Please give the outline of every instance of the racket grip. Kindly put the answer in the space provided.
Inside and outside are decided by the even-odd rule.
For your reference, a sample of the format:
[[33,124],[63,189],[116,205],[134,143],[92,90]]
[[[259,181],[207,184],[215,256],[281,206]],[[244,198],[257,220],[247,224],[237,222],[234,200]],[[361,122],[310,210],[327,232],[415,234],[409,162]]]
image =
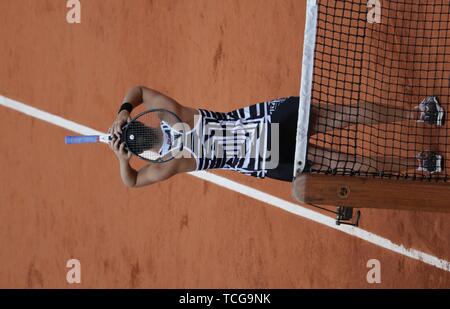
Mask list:
[[97,143],[99,140],[99,136],[95,135],[91,136],[66,136],[65,139],[65,144],[76,144],[93,143]]

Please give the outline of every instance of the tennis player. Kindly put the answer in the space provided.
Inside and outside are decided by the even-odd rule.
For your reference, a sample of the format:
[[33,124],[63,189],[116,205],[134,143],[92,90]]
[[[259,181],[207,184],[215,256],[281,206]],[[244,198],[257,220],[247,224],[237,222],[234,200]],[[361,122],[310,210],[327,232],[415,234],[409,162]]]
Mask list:
[[[180,104],[175,100],[157,91],[140,85],[131,89],[125,96],[116,118],[107,132],[113,135],[110,147],[117,157],[120,164],[120,173],[123,183],[129,187],[140,187],[162,181],[180,173],[212,169],[220,169],[233,170],[248,175],[260,178],[266,177],[291,182],[293,179],[299,98],[293,96],[267,101],[225,113],[187,107]],[[130,164],[131,153],[125,151],[125,144],[120,142],[121,128],[131,120],[131,111],[142,103],[146,109],[164,109],[176,114],[191,130],[189,135],[196,138],[183,150],[184,156],[162,163],[150,163],[137,171]],[[323,133],[330,128],[329,124],[322,124],[319,119],[333,119],[333,128],[341,128],[358,122],[385,123],[398,120],[399,114],[401,118],[410,117],[411,111],[400,111],[392,117],[392,107],[388,112],[385,106],[373,104],[363,110],[372,115],[363,115],[351,111],[352,107],[338,105],[326,108],[326,115],[321,115],[325,109],[313,107],[310,117],[309,134]],[[442,125],[443,111],[436,97],[428,97],[416,108],[420,112],[417,121],[435,125]],[[310,145],[314,153],[324,152],[322,158],[330,158],[330,168],[339,168],[340,161],[349,162],[353,161],[353,167],[379,169],[383,167],[373,165],[367,158],[345,160],[346,154],[335,153]],[[435,168],[438,153],[424,152],[417,155],[421,158],[418,169],[429,172],[436,172]],[[359,115],[359,119],[353,119],[351,115]],[[309,168],[314,167],[314,162],[310,162]]]

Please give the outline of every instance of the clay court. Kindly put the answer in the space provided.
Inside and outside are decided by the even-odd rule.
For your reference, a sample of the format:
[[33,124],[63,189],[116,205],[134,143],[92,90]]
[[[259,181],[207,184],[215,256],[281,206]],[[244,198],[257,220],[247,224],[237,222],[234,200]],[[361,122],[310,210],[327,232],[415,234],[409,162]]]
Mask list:
[[[0,288],[446,288],[450,287],[450,213],[364,209],[359,227],[368,233],[343,231],[274,206],[295,204],[300,209],[319,210],[294,201],[290,183],[267,179],[262,180],[226,171],[212,171],[214,181],[192,175],[178,175],[164,182],[141,189],[127,189],[121,182],[116,158],[105,145],[66,146],[63,137],[74,133],[0,105],[1,146],[0,163]],[[81,24],[67,24],[65,0],[0,0],[0,69],[0,95],[103,132],[111,125],[125,92],[132,86],[143,85],[164,92],[186,106],[221,111],[227,111],[274,98],[299,95],[305,21],[306,1],[294,0],[82,0]],[[81,262],[82,284],[68,284],[66,262],[73,257]],[[369,284],[366,279],[369,259],[379,259],[383,275],[381,284]],[[388,247],[394,244],[402,249],[400,253],[374,244],[371,240],[381,236]],[[262,201],[252,189],[271,195],[271,201]],[[231,185],[222,179],[232,180],[246,187]],[[418,258],[407,257],[407,252],[420,253]]]

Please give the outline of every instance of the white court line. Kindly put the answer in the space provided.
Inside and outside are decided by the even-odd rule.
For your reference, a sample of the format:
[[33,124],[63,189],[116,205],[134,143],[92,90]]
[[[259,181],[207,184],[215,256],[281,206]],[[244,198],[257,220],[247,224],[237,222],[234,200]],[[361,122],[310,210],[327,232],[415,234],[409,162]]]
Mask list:
[[[412,248],[406,248],[402,245],[396,244],[388,239],[362,229],[350,226],[341,225],[337,226],[332,218],[307,208],[303,207],[298,204],[284,200],[264,192],[217,175],[204,171],[199,172],[192,172],[191,175],[252,198],[296,215],[313,221],[331,228],[361,239],[375,245],[407,257],[417,260],[445,271],[450,272],[450,262],[448,261]],[[104,134],[104,133],[51,114],[0,95],[0,105],[13,109],[17,111],[66,129],[80,134],[87,135]]]

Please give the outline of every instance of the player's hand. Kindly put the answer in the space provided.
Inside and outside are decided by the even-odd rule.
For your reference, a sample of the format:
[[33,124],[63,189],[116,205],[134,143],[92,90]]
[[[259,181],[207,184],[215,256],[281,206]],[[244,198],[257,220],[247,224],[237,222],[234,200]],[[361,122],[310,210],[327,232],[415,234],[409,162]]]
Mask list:
[[122,127],[127,123],[131,121],[130,113],[126,110],[122,110],[117,116],[112,125],[108,131],[110,134],[119,138],[122,133]]
[[114,135],[113,138],[109,143],[109,145],[111,149],[119,160],[120,161],[127,162],[130,160],[131,156],[131,152],[126,150],[125,148],[125,144],[124,142],[120,143],[120,138],[116,138]]

